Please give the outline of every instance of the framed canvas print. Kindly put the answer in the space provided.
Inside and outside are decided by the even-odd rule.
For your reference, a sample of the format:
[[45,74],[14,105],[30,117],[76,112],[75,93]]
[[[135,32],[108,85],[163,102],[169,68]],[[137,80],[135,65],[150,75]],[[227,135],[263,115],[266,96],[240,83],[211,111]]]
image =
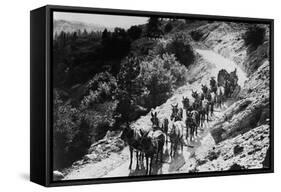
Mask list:
[[139,181],[261,173],[273,173],[273,20],[266,19],[186,14],[74,7],[48,5],[31,11],[31,136],[30,177],[32,181],[45,186],[52,186],[131,181]]

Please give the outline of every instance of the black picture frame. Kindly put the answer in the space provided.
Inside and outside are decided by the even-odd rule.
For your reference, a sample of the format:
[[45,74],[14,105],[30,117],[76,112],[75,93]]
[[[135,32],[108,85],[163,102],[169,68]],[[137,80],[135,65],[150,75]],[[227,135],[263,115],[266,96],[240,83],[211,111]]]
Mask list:
[[[167,179],[176,179],[202,177],[235,175],[265,173],[274,173],[274,81],[274,19],[249,18],[241,17],[232,17],[208,15],[201,15],[178,13],[157,12],[143,11],[96,8],[62,6],[52,5],[46,5],[46,6],[30,11],[30,40],[31,78],[30,83],[31,87],[30,98],[30,121],[31,125],[30,130],[30,180],[41,185],[51,187],[58,186],[88,184],[109,183],[121,182],[144,181],[158,180]],[[52,178],[52,92],[52,42],[53,28],[52,24],[53,20],[52,14],[54,11],[88,13],[93,13],[117,15],[144,16],[157,16],[173,18],[185,18],[213,20],[270,24],[270,30],[270,114],[270,158],[271,166],[267,169],[254,169],[234,171],[223,171],[181,174],[175,174],[151,176],[139,176],[129,177],[107,178],[90,179],[59,181],[53,181]]]

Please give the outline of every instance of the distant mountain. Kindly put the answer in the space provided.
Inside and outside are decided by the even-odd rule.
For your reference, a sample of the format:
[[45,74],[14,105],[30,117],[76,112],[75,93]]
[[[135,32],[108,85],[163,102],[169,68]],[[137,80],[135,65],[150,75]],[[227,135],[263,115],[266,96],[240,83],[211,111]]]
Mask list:
[[96,31],[103,31],[106,27],[108,31],[113,31],[113,28],[107,27],[101,25],[95,24],[91,24],[75,21],[57,20],[55,20],[54,23],[54,35],[55,33],[59,34],[61,31],[68,32],[74,32],[80,30],[83,32],[85,29],[87,32]]

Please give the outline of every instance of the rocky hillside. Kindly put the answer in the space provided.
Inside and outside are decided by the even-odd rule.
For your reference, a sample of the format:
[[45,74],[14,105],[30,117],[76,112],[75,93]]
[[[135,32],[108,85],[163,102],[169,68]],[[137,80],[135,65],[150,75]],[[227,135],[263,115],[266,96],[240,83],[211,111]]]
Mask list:
[[[194,170],[199,171],[207,171],[235,169],[261,168],[266,155],[269,144],[270,107],[269,88],[269,62],[268,58],[269,50],[269,39],[268,26],[263,26],[266,30],[264,42],[253,51],[245,45],[243,38],[246,30],[246,25],[244,30],[236,30],[236,24],[227,23],[220,25],[214,23],[210,25],[201,27],[199,30],[208,34],[202,41],[207,46],[225,57],[233,60],[248,74],[248,78],[245,82],[239,95],[239,99],[233,102],[214,126],[210,128],[211,133],[214,139],[217,144],[203,156],[195,153],[195,158],[198,163]],[[210,30],[212,32],[206,33]]]

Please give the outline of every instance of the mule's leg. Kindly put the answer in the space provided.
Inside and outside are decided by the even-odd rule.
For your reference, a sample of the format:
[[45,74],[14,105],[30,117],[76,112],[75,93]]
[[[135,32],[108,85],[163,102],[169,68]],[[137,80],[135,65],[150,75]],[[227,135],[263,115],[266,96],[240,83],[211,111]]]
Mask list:
[[136,169],[139,169],[139,153],[140,152],[136,151],[136,158],[137,160]]
[[188,131],[189,133],[189,128],[190,127],[186,126],[186,141],[188,138],[189,134]]
[[177,141],[174,147],[174,156],[176,156],[177,152],[178,145],[178,141]]
[[172,145],[174,145],[172,141],[170,147],[170,155],[172,158],[173,148],[174,146]]
[[132,166],[133,156],[133,148],[132,147],[128,148],[130,149],[130,161],[129,168],[130,170]]
[[195,129],[193,127],[193,132],[191,140],[194,141],[195,139]]
[[181,153],[183,153],[183,139],[181,142]]
[[[156,156],[155,164],[156,162],[156,165],[158,161],[159,149],[157,149]],[[159,148],[159,147],[158,146],[158,148]]]
[[204,114],[202,112],[200,120],[201,126],[203,129],[204,116]]
[[150,158],[149,172],[149,175],[151,175],[152,168],[153,156],[153,154]]
[[205,112],[203,112],[201,122],[202,123],[201,127],[203,128],[205,120]]
[[163,163],[163,147],[165,146],[162,146],[160,152],[160,163]]
[[190,140],[191,143],[192,141],[192,139],[194,132],[193,128],[191,127]]
[[149,158],[147,154],[146,156],[146,175],[148,175],[149,167]]

